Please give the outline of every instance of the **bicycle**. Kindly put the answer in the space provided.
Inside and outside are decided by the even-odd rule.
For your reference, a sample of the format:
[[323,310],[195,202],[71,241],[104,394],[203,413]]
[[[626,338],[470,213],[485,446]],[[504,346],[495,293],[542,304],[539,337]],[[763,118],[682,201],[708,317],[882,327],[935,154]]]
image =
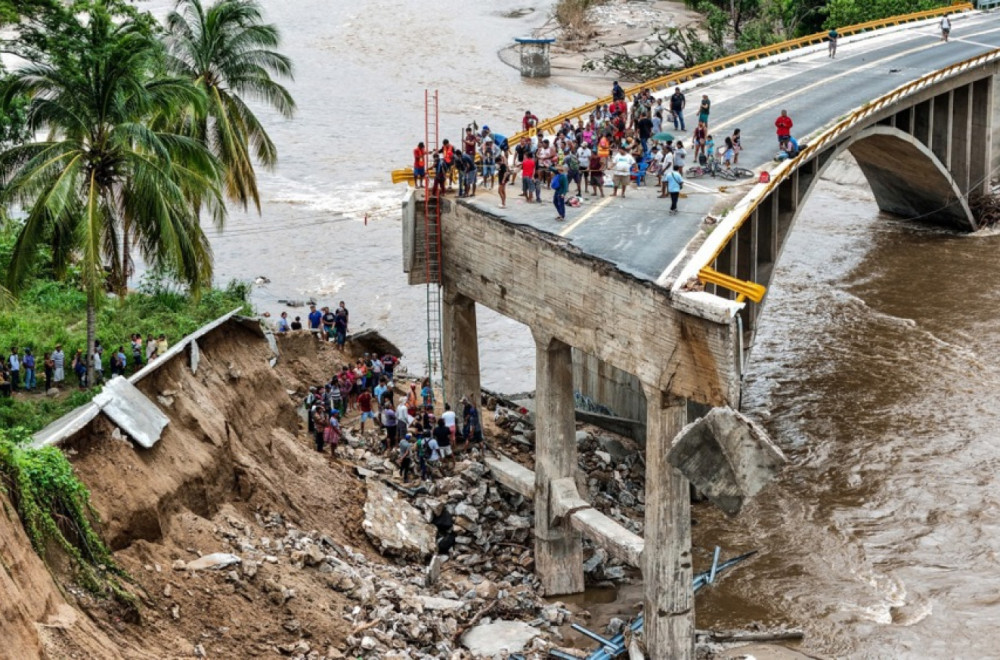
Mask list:
[[756,176],[755,172],[746,168],[738,167],[733,167],[729,170],[735,175],[736,178],[753,178]]

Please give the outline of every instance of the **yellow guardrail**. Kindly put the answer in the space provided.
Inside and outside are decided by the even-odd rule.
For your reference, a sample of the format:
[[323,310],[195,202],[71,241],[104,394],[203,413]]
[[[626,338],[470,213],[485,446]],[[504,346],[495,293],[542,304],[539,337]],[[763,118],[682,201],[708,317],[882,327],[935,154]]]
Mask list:
[[[728,230],[724,238],[713,252],[704,257],[694,256],[707,264],[712,264],[764,200],[784,181],[795,172],[799,164],[805,162],[837,140],[847,131],[899,99],[927,86],[971,68],[1000,60],[1000,48],[954,64],[910,82],[862,106],[816,137],[795,157],[771,174],[769,183],[757,186],[751,193],[753,197],[741,212],[738,219]],[[759,303],[767,289],[759,284],[727,275],[715,270],[712,266],[706,265],[698,270],[698,279],[704,283],[716,284],[739,294],[738,301],[748,298]]]
[[[671,73],[631,87],[625,90],[627,95],[633,95],[642,89],[649,88],[655,91],[674,86],[728,68],[824,41],[827,37],[827,32],[819,32],[810,35],[739,53]],[[974,8],[971,2],[962,2],[948,6],[887,18],[875,20],[838,29],[838,33],[843,37],[874,29],[878,29],[938,16],[958,11],[968,11]],[[566,119],[576,119],[588,114],[601,105],[609,103],[614,99],[609,95],[576,107],[557,116],[539,122],[534,130],[547,131],[559,125]],[[391,172],[392,182],[397,183],[412,181],[412,167],[396,169]],[[520,131],[508,138],[512,148],[522,137],[530,135],[527,131]]]

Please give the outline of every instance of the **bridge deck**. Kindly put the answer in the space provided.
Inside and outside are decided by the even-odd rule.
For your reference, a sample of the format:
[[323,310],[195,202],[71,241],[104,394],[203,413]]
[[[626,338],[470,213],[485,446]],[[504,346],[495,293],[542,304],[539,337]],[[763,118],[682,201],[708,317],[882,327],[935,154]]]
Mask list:
[[[702,94],[708,94],[713,104],[709,128],[718,148],[736,127],[741,129],[743,148],[738,165],[753,169],[767,169],[778,147],[773,122],[784,107],[794,121],[793,135],[799,140],[828,125],[867,102],[938,69],[1000,47],[1000,15],[971,13],[956,17],[950,41],[941,43],[936,21],[884,30],[840,43],[836,60],[829,59],[824,46],[804,49],[787,60],[710,82],[685,85],[687,133],[671,131],[686,144],[689,167],[692,161],[688,140],[696,123],[697,107]],[[557,221],[550,194],[543,195],[546,204],[527,204],[519,197],[520,185],[508,186],[508,208],[498,209],[496,195],[480,195],[464,201],[513,221],[561,235],[586,252],[616,264],[620,269],[651,281],[660,279],[700,230],[704,215],[730,207],[739,199],[738,189],[749,190],[749,184],[708,178],[689,180],[684,189],[687,197],[680,202],[680,214],[668,215],[669,200],[658,199],[654,178],[647,187],[629,189],[626,198],[612,197],[608,186],[605,200],[586,195],[580,208],[568,209],[566,222]]]

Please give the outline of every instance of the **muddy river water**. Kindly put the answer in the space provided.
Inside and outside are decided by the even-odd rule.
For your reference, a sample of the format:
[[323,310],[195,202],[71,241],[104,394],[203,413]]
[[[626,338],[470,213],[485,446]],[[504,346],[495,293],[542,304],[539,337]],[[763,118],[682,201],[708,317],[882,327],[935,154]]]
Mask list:
[[[711,545],[723,545],[727,554],[758,547],[761,555],[698,596],[699,625],[736,625],[754,620],[802,626],[811,650],[839,657],[1000,658],[1000,487],[1000,415],[995,404],[1000,375],[1000,270],[996,263],[1000,238],[989,234],[961,235],[880,216],[865,185],[846,174],[843,183],[824,182],[809,199],[782,259],[751,359],[744,409],[762,422],[787,451],[792,464],[775,484],[734,521],[698,507],[698,562],[707,564]],[[263,0],[270,18],[281,27],[298,75],[290,86],[300,108],[293,122],[266,117],[281,158],[277,171],[260,175],[264,207],[261,216],[233,214],[225,234],[213,237],[219,282],[265,276],[272,280],[253,295],[260,310],[281,311],[280,298],[348,301],[354,326],[378,327],[403,348],[414,371],[422,371],[425,344],[422,288],[409,288],[401,271],[398,205],[402,191],[388,184],[388,170],[404,162],[424,131],[423,89],[441,90],[443,137],[455,138],[472,118],[508,134],[525,108],[545,117],[585,100],[551,81],[527,82],[497,59],[497,50],[547,20],[548,10],[517,1],[413,0]],[[480,327],[484,385],[509,392],[534,388],[534,347],[526,328],[481,309]],[[170,2],[153,0],[145,4],[160,14]]]

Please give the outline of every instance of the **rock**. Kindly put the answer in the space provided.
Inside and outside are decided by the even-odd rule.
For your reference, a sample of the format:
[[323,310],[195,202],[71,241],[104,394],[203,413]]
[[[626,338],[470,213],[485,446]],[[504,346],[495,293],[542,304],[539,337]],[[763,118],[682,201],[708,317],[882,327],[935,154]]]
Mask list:
[[197,570],[210,569],[217,570],[230,565],[241,563],[241,558],[235,555],[227,553],[211,553],[213,554],[205,555],[186,564],[187,570]]
[[621,463],[634,454],[617,438],[606,436],[599,436],[598,443],[602,450],[608,453],[615,463]]
[[180,606],[175,603],[170,609],[172,619],[176,620],[180,620]]
[[598,450],[594,452],[595,456],[604,463],[610,465],[611,463],[611,455],[607,452]]
[[168,584],[164,586],[163,592],[163,596],[167,598],[170,598],[172,594],[172,585]]
[[591,438],[591,434],[585,431],[576,431],[576,442],[579,444],[587,441]]
[[606,566],[603,571],[605,578],[611,580],[620,580],[625,578],[625,569],[621,566]]
[[475,592],[478,597],[483,599],[490,600],[496,597],[499,591],[499,590],[496,584],[489,580],[485,580],[476,586]]
[[301,628],[301,622],[296,619],[292,619],[285,622],[282,626],[284,629],[290,633],[297,633]]
[[247,579],[252,579],[256,576],[258,569],[259,565],[256,561],[248,560],[249,561],[244,561],[241,567],[242,569],[243,577]]
[[325,555],[320,547],[314,544],[309,544],[304,552],[304,562],[306,566],[317,566],[325,561]]
[[194,655],[199,658],[203,658],[206,657],[206,652],[202,644],[197,644],[194,648]]
[[479,521],[479,511],[474,507],[468,503],[462,502],[455,507],[455,516],[458,517],[464,518],[473,524]]
[[482,479],[488,469],[482,463],[476,462],[471,462],[461,472],[462,477],[471,484],[476,484]]
[[505,525],[514,529],[529,529],[532,525],[530,519],[512,514],[504,520]]
[[362,528],[382,554],[387,555],[422,559],[433,554],[436,548],[435,528],[424,520],[420,511],[399,496],[397,492],[380,481],[368,481],[366,502],[364,507],[365,517]]
[[49,388],[45,393],[47,397],[55,397],[59,395],[61,391],[57,388]]
[[421,595],[416,597],[426,610],[443,611],[458,609],[464,606],[464,603],[460,600]]
[[491,623],[478,625],[472,628],[463,635],[461,640],[463,645],[476,657],[490,657],[500,654],[521,652],[536,637],[540,634],[539,630],[525,623],[518,621],[497,621]]
[[583,567],[585,573],[592,573],[607,560],[607,554],[605,550],[601,548],[596,548],[592,556],[584,562]]
[[176,559],[172,564],[173,570],[177,571],[181,571],[186,569],[186,562],[180,559]]
[[373,650],[379,645],[376,639],[370,636],[364,636],[361,641],[360,645],[362,649],[369,651]]
[[429,587],[437,583],[440,577],[441,567],[443,566],[445,559],[445,555],[436,554],[431,560],[427,568],[427,571],[425,585]]

